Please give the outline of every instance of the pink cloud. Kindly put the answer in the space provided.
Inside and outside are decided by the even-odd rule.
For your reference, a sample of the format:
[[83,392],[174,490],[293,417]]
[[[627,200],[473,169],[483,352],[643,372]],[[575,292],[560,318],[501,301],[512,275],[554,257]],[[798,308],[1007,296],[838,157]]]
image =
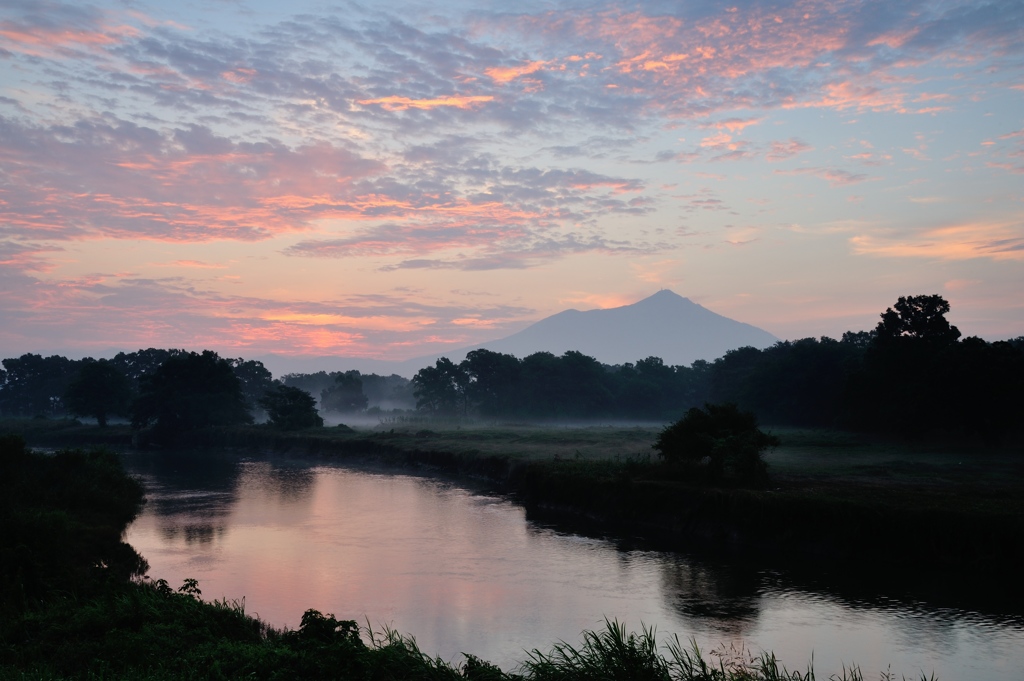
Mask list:
[[813,149],[811,146],[795,138],[791,138],[786,141],[775,141],[771,142],[770,149],[766,155],[766,159],[773,162],[785,160]]
[[849,240],[856,254],[885,257],[926,258],[940,260],[963,260],[984,258],[994,260],[1024,260],[1024,226],[1016,223],[976,222],[934,228],[907,235],[888,233],[868,233],[855,236]]
[[710,128],[722,130],[726,130],[733,134],[742,132],[745,128],[760,124],[764,119],[759,117],[755,118],[748,118],[730,117],[723,120],[699,124],[700,128]]
[[92,27],[82,28],[59,25],[52,26],[20,24],[12,21],[0,22],[0,35],[4,48],[35,57],[70,57],[78,50],[100,51],[140,35],[139,31],[133,27],[125,25],[107,25],[99,23]]
[[532,317],[534,310],[492,303],[424,304],[420,293],[395,291],[387,295],[355,296],[323,302],[224,295],[202,289],[193,282],[170,279],[156,280],[96,274],[53,282],[28,276],[15,281],[6,276],[0,292],[0,317],[22,319],[20,324],[0,326],[0,345],[9,356],[25,351],[42,352],[67,350],[56,344],[73,337],[75,347],[86,353],[108,351],[112,344],[124,349],[144,347],[183,347],[189,349],[212,348],[223,354],[251,356],[270,352],[282,354],[338,354],[389,359],[403,359],[430,351],[431,346],[476,343]]

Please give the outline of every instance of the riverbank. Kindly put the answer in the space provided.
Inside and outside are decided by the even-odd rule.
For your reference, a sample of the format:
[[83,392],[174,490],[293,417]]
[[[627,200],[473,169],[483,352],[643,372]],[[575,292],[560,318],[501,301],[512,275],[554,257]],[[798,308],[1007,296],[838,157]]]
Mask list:
[[[630,634],[623,625],[611,621],[603,630],[584,632],[578,645],[556,644],[546,652],[535,650],[514,667],[504,671],[469,654],[449,662],[422,653],[411,638],[391,631],[373,631],[310,609],[294,631],[276,629],[246,614],[241,602],[202,602],[202,584],[188,579],[177,589],[161,581],[139,580],[146,563],[118,539],[140,509],[141,487],[121,470],[117,457],[105,452],[58,452],[55,456],[33,454],[14,438],[0,438],[0,530],[5,536],[0,548],[0,679],[285,679],[461,679],[523,681],[565,679],[712,679],[724,681],[814,678],[782,669],[771,654],[750,655],[726,651],[719,655],[704,653],[685,641],[657,636],[650,629]],[[840,673],[850,681],[863,677],[847,668]]]
[[[772,478],[765,490],[699,486],[653,459],[650,446],[660,429],[654,425],[577,427],[449,424],[428,429],[421,423],[397,424],[355,431],[341,426],[286,433],[259,426],[218,429],[193,434],[188,445],[315,455],[466,479],[519,500],[533,517],[570,523],[588,533],[643,540],[662,548],[698,547],[810,565],[842,564],[869,572],[920,574],[940,585],[947,575],[963,573],[974,579],[1008,577],[1024,557],[1024,454],[1018,444],[990,450],[967,443],[908,444],[828,431],[778,429],[783,444],[767,457]],[[20,430],[30,443],[55,446],[84,445],[131,446],[133,434],[126,426],[101,429],[68,422],[24,421]],[[1016,578],[1000,587],[1020,594]]]

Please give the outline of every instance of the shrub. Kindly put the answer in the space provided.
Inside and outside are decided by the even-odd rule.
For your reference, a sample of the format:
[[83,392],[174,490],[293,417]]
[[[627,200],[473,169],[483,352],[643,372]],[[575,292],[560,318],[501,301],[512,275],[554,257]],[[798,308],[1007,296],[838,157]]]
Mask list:
[[758,429],[757,418],[753,413],[740,411],[734,403],[720,404],[706,404],[704,408],[691,407],[681,419],[664,429],[652,446],[667,463],[700,474],[711,482],[731,481],[748,485],[763,484],[767,478],[767,465],[761,457],[765,449],[779,445],[779,439]]

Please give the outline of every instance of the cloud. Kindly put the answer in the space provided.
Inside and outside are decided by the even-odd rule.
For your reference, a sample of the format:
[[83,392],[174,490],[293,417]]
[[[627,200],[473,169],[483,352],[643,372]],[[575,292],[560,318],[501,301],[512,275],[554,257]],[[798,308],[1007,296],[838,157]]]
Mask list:
[[983,258],[999,261],[1004,260],[1024,260],[1024,223],[988,223],[978,222],[927,229],[915,234],[903,235],[888,233],[872,233],[856,235],[849,240],[855,254],[884,257],[923,258],[941,260],[963,260]]
[[544,61],[531,61],[523,64],[508,66],[493,66],[485,69],[484,72],[490,78],[498,83],[507,83],[526,75],[532,74],[544,68],[549,63]]
[[371,184],[384,170],[383,164],[323,141],[292,148],[275,141],[238,143],[196,125],[166,133],[122,121],[80,121],[73,126],[28,126],[0,117],[0,165],[18,170],[5,175],[0,194],[11,217],[6,221],[8,233],[30,238],[143,238],[173,241],[203,241],[211,239],[262,239],[272,234],[306,229],[311,221],[328,217],[360,218],[373,214],[373,208],[389,202]]
[[872,179],[867,175],[859,173],[852,173],[845,170],[833,168],[810,167],[785,170],[775,170],[773,174],[784,175],[798,175],[807,174],[815,176],[825,180],[829,182],[831,186],[846,186],[855,184]]
[[[665,248],[665,244],[652,244],[622,240],[612,240],[597,234],[556,234],[523,225],[485,224],[469,221],[443,224],[388,224],[342,239],[302,241],[288,248],[286,254],[296,256],[340,258],[365,257],[388,258],[398,256],[404,259],[381,266],[382,271],[413,269],[440,269],[473,271],[503,269],[525,269],[568,255],[592,252],[617,253],[646,253]],[[442,257],[424,257],[435,254]]]
[[766,155],[768,161],[775,162],[785,160],[813,149],[813,147],[803,142],[796,138],[791,138],[786,141],[773,141],[770,145],[770,149]]
[[466,109],[485,103],[493,101],[494,97],[490,95],[481,95],[465,96],[455,95],[425,99],[414,99],[407,97],[393,95],[374,99],[359,100],[358,103],[365,106],[378,105],[389,111],[404,111],[410,109],[428,110],[440,107],[450,107]]
[[[322,141],[292,147],[275,140],[239,142],[198,124],[164,131],[110,118],[79,122],[72,126],[31,126],[0,116],[0,163],[19,170],[0,184],[0,197],[11,210],[6,230],[23,238],[59,240],[105,238],[200,242],[216,239],[255,240],[311,229],[329,220],[350,236],[305,241],[288,248],[287,254],[338,257],[420,256],[456,248],[488,251],[458,264],[462,268],[522,267],[540,260],[522,252],[524,244],[546,239],[552,225],[588,223],[605,214],[647,214],[655,206],[641,181],[578,169],[549,169],[501,164],[493,157],[476,153],[473,139],[450,138],[435,145],[413,147],[387,164],[364,156],[353,149]],[[517,255],[502,259],[497,249],[506,247]],[[553,249],[546,257],[572,253],[573,249]],[[352,223],[379,223],[364,229],[353,229]]]
[[226,296],[178,278],[153,279],[95,274],[53,282],[24,275],[18,284],[0,266],[1,291],[13,294],[0,296],[0,346],[30,348],[35,352],[61,350],[60,340],[74,337],[76,346],[86,353],[106,352],[112,345],[124,349],[156,347],[212,348],[223,354],[251,356],[268,352],[284,354],[334,354],[402,359],[429,351],[422,344],[427,332],[437,346],[481,342],[536,315],[532,308],[495,303],[425,302],[422,293],[394,291],[388,294],[354,295],[318,302],[296,299],[273,299],[248,296]]
[[62,249],[56,246],[22,243],[10,240],[0,240],[0,270],[7,272],[28,273],[49,272],[53,267],[42,254],[62,251]]
[[186,260],[178,260],[166,263],[150,263],[150,266],[157,267],[169,267],[193,269],[226,269],[227,265],[216,263],[209,263],[201,261],[184,259]]
[[700,123],[698,127],[703,128],[710,128],[727,131],[734,134],[742,132],[745,128],[760,124],[764,119],[761,117],[745,118],[735,117],[730,117],[722,120],[710,122]]
[[0,21],[0,39],[4,49],[34,57],[63,59],[77,56],[82,52],[99,52],[140,36],[140,31],[135,27],[113,21],[109,16],[97,9],[86,5],[71,5],[43,0],[39,2],[12,2],[5,8],[9,18]]

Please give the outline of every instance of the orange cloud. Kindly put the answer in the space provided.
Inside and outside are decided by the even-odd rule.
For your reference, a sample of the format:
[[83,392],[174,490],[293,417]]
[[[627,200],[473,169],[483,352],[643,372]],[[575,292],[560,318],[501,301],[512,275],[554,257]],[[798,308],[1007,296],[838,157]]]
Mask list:
[[163,264],[159,263],[152,263],[152,266],[163,267],[171,266],[174,267],[195,268],[200,269],[223,269],[227,267],[226,265],[214,263],[210,263],[194,260],[177,260],[170,263]]
[[495,97],[488,95],[478,95],[474,96],[453,96],[425,99],[416,99],[400,96],[390,96],[381,98],[362,100],[358,100],[359,105],[378,105],[389,111],[402,111],[410,109],[428,110],[441,107],[452,107],[462,109],[469,109],[484,103],[493,101]]
[[[484,73],[493,80],[498,83],[507,83],[522,76],[534,73],[544,68],[550,62],[544,61],[531,61],[521,65],[509,67],[492,67],[485,69]],[[578,58],[573,60],[578,62]]]
[[3,40],[5,48],[36,57],[50,57],[59,55],[75,48],[83,48],[95,50],[122,42],[126,38],[139,36],[139,31],[131,26],[102,26],[95,30],[78,30],[61,27],[56,28],[37,26],[27,27],[4,21],[0,26],[0,36]]
[[582,304],[583,307],[590,309],[606,309],[624,306],[635,302],[635,297],[621,294],[604,294],[578,293],[561,299],[560,302],[564,304],[575,305]]
[[425,317],[414,317],[358,316],[324,313],[312,313],[292,311],[279,311],[260,314],[261,319],[272,322],[278,322],[310,326],[344,326],[350,328],[379,331],[392,331],[403,332],[416,331],[435,324],[436,320]]
[[730,133],[740,133],[747,127],[760,124],[765,119],[761,118],[745,118],[731,117],[724,120],[700,124],[700,128],[710,128],[722,130],[726,130]]
[[272,323],[267,326],[241,322],[230,326],[224,335],[218,338],[218,345],[228,345],[239,349],[257,346],[270,346],[275,348],[275,352],[286,355],[298,355],[340,351],[363,353],[370,349],[370,344],[361,342],[366,338],[358,332],[349,332],[323,328],[297,326],[286,323]]
[[494,328],[499,325],[499,320],[492,319],[470,318],[458,318],[451,320],[451,323],[457,326],[464,327],[482,328],[487,329]]
[[865,234],[854,236],[849,240],[856,254],[886,257],[908,257],[947,260],[961,260],[981,258],[996,260],[1024,260],[1024,223],[970,223],[925,230],[919,234],[903,237],[880,234]]

